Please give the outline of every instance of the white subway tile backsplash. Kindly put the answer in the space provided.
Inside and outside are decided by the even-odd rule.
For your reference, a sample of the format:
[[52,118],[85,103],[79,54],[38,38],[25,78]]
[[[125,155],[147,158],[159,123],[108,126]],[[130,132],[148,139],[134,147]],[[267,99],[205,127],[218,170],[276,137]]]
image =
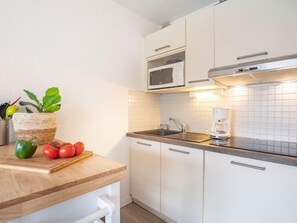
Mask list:
[[290,83],[290,85],[261,86],[257,87],[241,88],[234,88],[226,90],[223,96],[207,96],[206,94],[202,97],[190,98],[188,93],[184,93],[165,95],[160,95],[160,110],[161,122],[169,124],[176,129],[173,123],[168,122],[169,117],[173,117],[186,124],[188,131],[197,132],[202,132],[206,133],[211,128],[212,118],[212,108],[221,106],[231,108],[232,113],[231,118],[232,135],[237,136],[257,138],[272,140],[292,141],[296,142],[297,136],[297,83]]
[[160,123],[160,116],[159,95],[153,94],[148,94],[143,92],[137,91],[129,91],[128,112],[129,119],[128,127],[128,131],[131,132],[158,128]]
[[172,129],[177,129],[173,122],[168,121],[170,116],[186,124],[186,130],[193,132],[202,132],[206,133],[211,128],[212,120],[212,107],[227,107],[231,109],[231,121],[232,135],[237,136],[256,138],[272,140],[290,141],[297,142],[297,83],[290,83],[289,85],[285,85],[266,86],[233,88],[225,90],[224,95],[220,96],[208,92],[196,93],[196,97],[189,97],[189,93],[184,93],[157,95],[134,91],[129,91],[129,131],[137,131],[158,128],[160,123],[170,124]]

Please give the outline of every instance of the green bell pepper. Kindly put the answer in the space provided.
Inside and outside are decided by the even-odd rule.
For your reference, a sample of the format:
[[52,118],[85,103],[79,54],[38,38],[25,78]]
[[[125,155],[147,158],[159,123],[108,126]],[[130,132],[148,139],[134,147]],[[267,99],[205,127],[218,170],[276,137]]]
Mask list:
[[23,140],[17,140],[15,147],[15,153],[16,157],[17,157],[21,159],[31,158],[34,154],[36,151],[38,145],[37,144],[35,140],[35,138],[34,138],[29,141]]

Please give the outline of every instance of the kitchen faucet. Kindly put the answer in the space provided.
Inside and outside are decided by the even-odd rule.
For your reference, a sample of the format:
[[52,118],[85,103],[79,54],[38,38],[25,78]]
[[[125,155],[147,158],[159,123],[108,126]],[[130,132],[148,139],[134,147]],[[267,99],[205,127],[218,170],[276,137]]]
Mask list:
[[185,132],[185,124],[182,123],[172,118],[169,118],[169,121],[173,121],[177,127],[179,129],[180,129],[182,133]]
[[166,124],[160,124],[160,128],[163,130],[169,130],[170,129],[170,125]]

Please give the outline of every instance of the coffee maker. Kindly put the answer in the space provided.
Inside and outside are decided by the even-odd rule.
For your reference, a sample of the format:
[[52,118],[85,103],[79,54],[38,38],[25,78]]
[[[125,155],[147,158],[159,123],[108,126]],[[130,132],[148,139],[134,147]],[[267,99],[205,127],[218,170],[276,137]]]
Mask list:
[[216,139],[226,139],[230,138],[230,119],[229,110],[228,108],[216,107],[218,108],[213,108],[213,122],[212,127],[210,133],[211,138]]

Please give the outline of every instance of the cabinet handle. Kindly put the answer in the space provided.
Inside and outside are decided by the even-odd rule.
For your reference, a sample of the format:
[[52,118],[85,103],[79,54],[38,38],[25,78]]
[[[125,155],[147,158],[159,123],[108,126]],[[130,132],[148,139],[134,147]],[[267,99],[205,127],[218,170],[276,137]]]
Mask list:
[[208,79],[199,79],[201,80],[196,80],[188,81],[188,83],[192,83],[203,82],[207,82],[210,80]]
[[234,161],[229,162],[234,165],[243,166],[241,167],[246,167],[259,170],[264,171],[266,170],[266,167],[261,167],[253,165],[242,163]]
[[151,144],[140,142],[138,140],[137,144],[148,146],[152,146],[152,144]]
[[254,54],[246,55],[238,57],[237,56],[237,60],[239,60],[253,57],[265,55],[268,55],[268,52],[266,51],[257,53]]
[[170,151],[186,154],[190,154],[190,152],[179,150],[171,148],[169,148],[169,152]]
[[157,52],[164,49],[169,48],[170,48],[170,45],[168,45],[155,49],[155,52]]

